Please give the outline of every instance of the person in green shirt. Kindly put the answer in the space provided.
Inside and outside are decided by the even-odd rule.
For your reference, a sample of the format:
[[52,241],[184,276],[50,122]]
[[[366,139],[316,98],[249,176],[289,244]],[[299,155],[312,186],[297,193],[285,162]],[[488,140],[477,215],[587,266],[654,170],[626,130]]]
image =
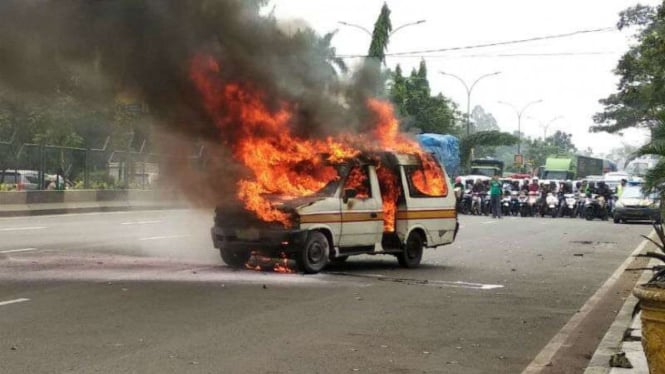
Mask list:
[[501,202],[502,188],[497,176],[495,174],[490,182],[490,197],[492,213],[493,218],[501,218]]

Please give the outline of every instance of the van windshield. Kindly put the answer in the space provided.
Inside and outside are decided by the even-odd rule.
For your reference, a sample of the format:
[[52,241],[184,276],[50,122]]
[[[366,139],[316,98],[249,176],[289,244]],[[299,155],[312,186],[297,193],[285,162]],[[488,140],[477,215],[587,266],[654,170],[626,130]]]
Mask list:
[[315,197],[334,197],[338,190],[341,182],[343,178],[349,171],[349,166],[341,164],[339,165],[334,165],[334,169],[337,171],[337,175],[334,179],[330,180],[327,184],[315,193],[310,196]]

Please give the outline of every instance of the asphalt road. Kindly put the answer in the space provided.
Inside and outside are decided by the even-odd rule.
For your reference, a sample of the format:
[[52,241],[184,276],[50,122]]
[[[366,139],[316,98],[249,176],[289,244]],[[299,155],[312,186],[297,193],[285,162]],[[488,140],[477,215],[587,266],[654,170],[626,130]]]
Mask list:
[[[421,269],[401,269],[390,256],[360,256],[311,276],[231,269],[223,265],[210,243],[211,212],[186,210],[65,215],[0,219],[0,373],[457,373],[520,373],[642,241],[639,235],[649,233],[650,225],[617,225],[607,222],[574,219],[461,217],[461,231],[455,244],[426,251]],[[587,346],[570,354],[591,356],[595,347]],[[599,340],[605,332],[597,328],[591,341]],[[617,310],[599,310],[610,320]]]

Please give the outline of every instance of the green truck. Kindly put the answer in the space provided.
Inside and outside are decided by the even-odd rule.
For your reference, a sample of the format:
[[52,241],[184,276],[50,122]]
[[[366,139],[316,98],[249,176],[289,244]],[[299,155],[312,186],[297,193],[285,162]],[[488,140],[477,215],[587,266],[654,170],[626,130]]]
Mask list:
[[540,174],[540,179],[551,180],[565,180],[582,179],[592,175],[602,175],[607,171],[605,166],[606,160],[585,156],[575,156],[566,158],[555,157],[547,158],[546,163]]
[[481,175],[489,177],[497,176],[502,177],[504,168],[504,162],[496,159],[488,158],[483,158],[479,159],[475,159],[471,161],[471,166],[470,175]]

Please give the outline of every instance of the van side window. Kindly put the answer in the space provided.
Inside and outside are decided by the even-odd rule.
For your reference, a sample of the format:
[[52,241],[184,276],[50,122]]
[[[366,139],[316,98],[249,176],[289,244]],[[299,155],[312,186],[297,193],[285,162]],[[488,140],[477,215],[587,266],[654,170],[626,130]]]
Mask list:
[[409,194],[413,197],[446,197],[448,193],[448,188],[445,180],[440,176],[444,173],[438,174],[429,173],[420,166],[405,166],[405,170],[409,189]]
[[370,183],[368,175],[368,171],[366,166],[353,166],[350,171],[347,177],[344,185],[344,189],[355,189],[357,192],[356,198],[363,199],[372,198],[371,192]]

